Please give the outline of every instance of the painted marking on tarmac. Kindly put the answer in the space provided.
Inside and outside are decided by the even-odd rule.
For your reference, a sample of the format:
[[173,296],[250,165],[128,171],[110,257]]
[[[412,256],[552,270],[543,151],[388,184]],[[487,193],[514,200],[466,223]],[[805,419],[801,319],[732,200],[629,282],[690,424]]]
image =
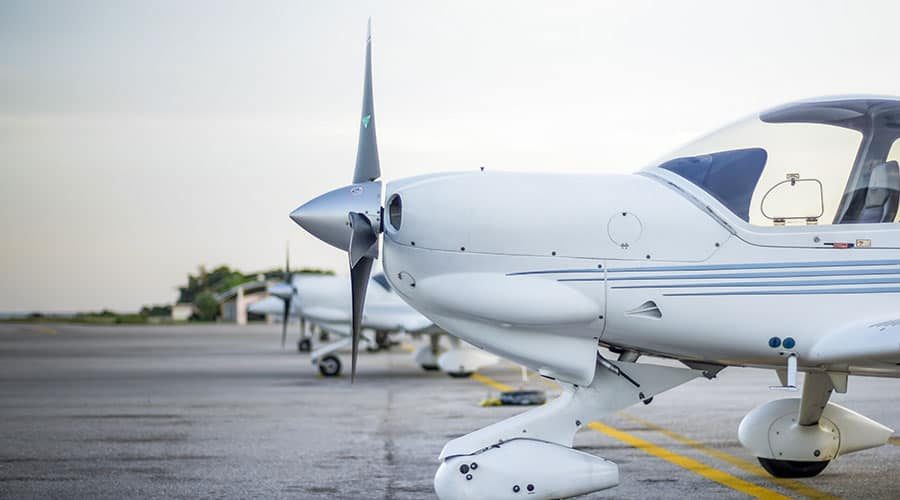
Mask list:
[[625,432],[599,422],[590,422],[587,427],[626,443],[647,453],[672,463],[722,485],[756,498],[775,499],[787,499],[788,497],[769,489],[744,480],[691,458],[681,455]]
[[702,453],[730,464],[746,473],[754,475],[770,481],[775,484],[811,499],[837,499],[838,497],[809,486],[799,481],[788,479],[772,477],[759,466],[751,462],[717,449],[709,447],[697,441],[648,421],[621,411],[618,415],[643,426],[650,430],[660,433],[675,441],[690,447]]
[[896,445],[900,445],[900,436],[894,436],[889,439],[889,444]]
[[499,391],[511,391],[514,389],[507,385],[497,381],[489,377],[483,375],[479,373],[473,373],[470,378],[483,384],[493,388]]
[[[790,498],[777,492],[742,479],[693,459],[679,454],[623,431],[599,422],[589,422],[586,427],[623,442],[654,456],[660,458],[722,485],[755,498],[774,499],[787,499]],[[514,390],[509,386],[479,373],[473,373],[472,379],[500,391]]]
[[39,333],[47,335],[55,335],[59,332],[56,329],[44,326],[36,326],[32,325],[24,328],[25,331],[29,333]]

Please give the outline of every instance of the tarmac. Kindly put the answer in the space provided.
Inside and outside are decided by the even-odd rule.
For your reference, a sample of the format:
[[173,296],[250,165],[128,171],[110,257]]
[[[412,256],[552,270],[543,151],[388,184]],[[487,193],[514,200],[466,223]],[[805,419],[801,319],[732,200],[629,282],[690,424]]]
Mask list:
[[[519,367],[506,363],[485,369],[469,379],[453,379],[439,372],[423,372],[403,349],[361,355],[356,383],[351,385],[347,376],[324,378],[295,347],[296,327],[287,348],[281,349],[278,325],[100,326],[0,323],[0,498],[199,498],[434,499],[432,480],[441,448],[449,440],[523,411],[520,407],[481,407],[479,402],[502,389],[523,387],[545,389],[552,398],[559,387],[531,373],[523,383]],[[576,447],[618,463],[621,485],[584,498],[897,498],[900,494],[893,477],[900,467],[900,442],[838,458],[816,479],[773,480],[737,442],[738,423],[751,408],[787,394],[768,388],[778,382],[773,372],[729,367],[714,380],[699,379],[656,397],[651,405],[637,405],[592,424],[576,437]],[[900,429],[900,380],[851,377],[848,393],[831,399],[895,429]]]

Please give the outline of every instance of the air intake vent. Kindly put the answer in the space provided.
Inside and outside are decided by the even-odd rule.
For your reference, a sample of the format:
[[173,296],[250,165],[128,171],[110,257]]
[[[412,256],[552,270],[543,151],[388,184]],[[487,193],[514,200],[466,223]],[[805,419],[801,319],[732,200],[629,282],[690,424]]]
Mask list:
[[396,230],[400,229],[402,221],[402,200],[398,194],[394,194],[390,199],[388,203],[388,216],[391,227]]
[[625,313],[626,315],[653,319],[660,319],[662,316],[662,312],[654,301],[647,301],[637,307]]

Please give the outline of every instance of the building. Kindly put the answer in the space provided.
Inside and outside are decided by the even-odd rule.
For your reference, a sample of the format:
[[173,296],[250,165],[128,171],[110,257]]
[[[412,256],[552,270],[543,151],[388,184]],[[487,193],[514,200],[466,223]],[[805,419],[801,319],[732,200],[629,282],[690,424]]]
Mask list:
[[269,295],[267,290],[269,282],[262,280],[257,280],[236,286],[220,294],[215,295],[220,305],[220,320],[224,322],[233,322],[242,325],[247,324],[248,319],[257,319],[269,321],[270,318],[255,316],[248,313],[247,309],[249,305],[265,298]]
[[195,311],[195,306],[191,303],[177,303],[172,306],[171,315],[171,319],[174,321],[186,321],[190,319],[193,315]]

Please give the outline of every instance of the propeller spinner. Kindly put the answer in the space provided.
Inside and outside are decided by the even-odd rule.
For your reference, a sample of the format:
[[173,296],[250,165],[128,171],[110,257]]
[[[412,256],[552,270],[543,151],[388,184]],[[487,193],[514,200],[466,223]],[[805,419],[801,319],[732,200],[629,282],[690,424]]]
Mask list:
[[290,215],[291,219],[310,233],[325,242],[348,252],[351,278],[352,328],[352,347],[351,382],[355,379],[361,323],[369,278],[374,260],[378,257],[379,236],[382,230],[381,217],[382,184],[376,180],[381,176],[376,137],[372,82],[371,35],[371,18],[367,34],[362,112],[359,127],[359,138],[353,184],[331,191],[308,202],[294,210]]

